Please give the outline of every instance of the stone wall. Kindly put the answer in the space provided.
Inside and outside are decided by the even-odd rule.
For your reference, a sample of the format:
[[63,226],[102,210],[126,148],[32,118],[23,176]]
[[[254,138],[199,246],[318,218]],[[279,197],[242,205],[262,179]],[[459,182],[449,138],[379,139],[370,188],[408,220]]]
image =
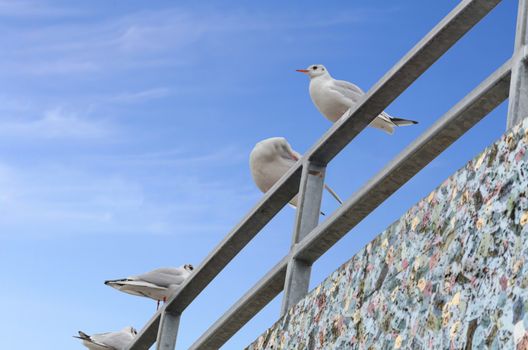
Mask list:
[[528,118],[453,175],[325,280],[253,343],[246,349],[516,349],[528,349],[528,221]]

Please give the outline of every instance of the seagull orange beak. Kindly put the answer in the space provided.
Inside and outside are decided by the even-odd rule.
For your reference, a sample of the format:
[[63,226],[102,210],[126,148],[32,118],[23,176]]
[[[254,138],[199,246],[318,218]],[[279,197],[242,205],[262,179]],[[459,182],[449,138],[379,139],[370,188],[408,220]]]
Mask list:
[[299,160],[299,157],[292,152],[289,152],[290,157],[294,160],[297,161]]
[[297,69],[296,71],[298,72],[305,73],[305,74],[309,72],[309,70],[305,69]]

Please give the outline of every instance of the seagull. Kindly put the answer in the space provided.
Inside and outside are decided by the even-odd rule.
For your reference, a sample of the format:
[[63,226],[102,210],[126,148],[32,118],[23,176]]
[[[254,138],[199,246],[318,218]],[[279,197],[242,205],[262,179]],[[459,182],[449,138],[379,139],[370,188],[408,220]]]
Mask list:
[[81,339],[86,347],[91,350],[125,350],[137,334],[137,332],[134,328],[129,326],[117,332],[113,332],[97,334],[90,336],[85,333],[81,331],[78,332],[79,336],[74,336],[74,338]]
[[[341,80],[335,80],[324,66],[319,64],[309,66],[307,69],[299,69],[296,71],[307,74],[310,79],[309,91],[312,101],[320,112],[331,122],[335,122],[350,108],[357,104],[365,93],[359,87],[352,83]],[[405,126],[419,123],[411,120],[392,117],[387,112],[383,112],[370,123],[370,126],[380,129],[389,134],[393,134],[395,126]]]
[[[256,144],[250,154],[250,168],[253,179],[258,188],[265,194],[301,157],[299,153],[293,150],[290,145],[284,137],[273,137],[261,141]],[[341,205],[342,201],[339,197],[326,183],[324,187]],[[297,206],[297,195],[290,201],[290,205]]]
[[182,284],[189,276],[194,269],[191,264],[187,264],[180,267],[159,268],[143,274],[122,279],[112,280],[108,280],[104,282],[107,285],[123,292],[134,295],[141,296],[153,299],[157,301],[159,306],[160,301],[165,302]]

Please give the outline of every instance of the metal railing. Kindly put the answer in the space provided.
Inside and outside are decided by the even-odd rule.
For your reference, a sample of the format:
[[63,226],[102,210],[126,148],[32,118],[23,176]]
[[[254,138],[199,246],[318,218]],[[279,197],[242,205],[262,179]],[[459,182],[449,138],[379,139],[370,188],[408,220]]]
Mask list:
[[509,128],[528,115],[528,0],[519,0],[515,47],[513,56],[414,141],[364,186],[354,194],[322,224],[318,225],[325,169],[327,164],[379,114],[467,32],[493,9],[502,0],[464,0],[437,25],[383,77],[375,85],[358,104],[346,112],[322,137],[263,197],[255,206],[207,257],[184,283],[177,293],[155,314],[130,345],[128,350],[147,350],[155,343],[158,350],[173,350],[175,347],[180,315],[199,294],[270,220],[299,192],[299,199],[292,245],[289,253],[243,296],[192,345],[190,349],[218,349],[257,313],[284,289],[284,296],[281,315],[308,293],[311,265],[323,254],[372,211],[485,116],[510,96],[507,124]]

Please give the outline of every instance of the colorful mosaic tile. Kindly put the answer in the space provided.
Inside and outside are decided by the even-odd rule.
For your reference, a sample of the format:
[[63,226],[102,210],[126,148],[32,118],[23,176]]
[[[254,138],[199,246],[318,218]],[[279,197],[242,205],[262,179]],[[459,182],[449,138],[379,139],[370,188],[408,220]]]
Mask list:
[[329,349],[528,349],[528,170],[528,119],[519,125],[449,178],[438,188],[412,208],[398,221],[392,225],[336,271],[247,348],[249,350],[272,349],[293,349],[304,350]]

